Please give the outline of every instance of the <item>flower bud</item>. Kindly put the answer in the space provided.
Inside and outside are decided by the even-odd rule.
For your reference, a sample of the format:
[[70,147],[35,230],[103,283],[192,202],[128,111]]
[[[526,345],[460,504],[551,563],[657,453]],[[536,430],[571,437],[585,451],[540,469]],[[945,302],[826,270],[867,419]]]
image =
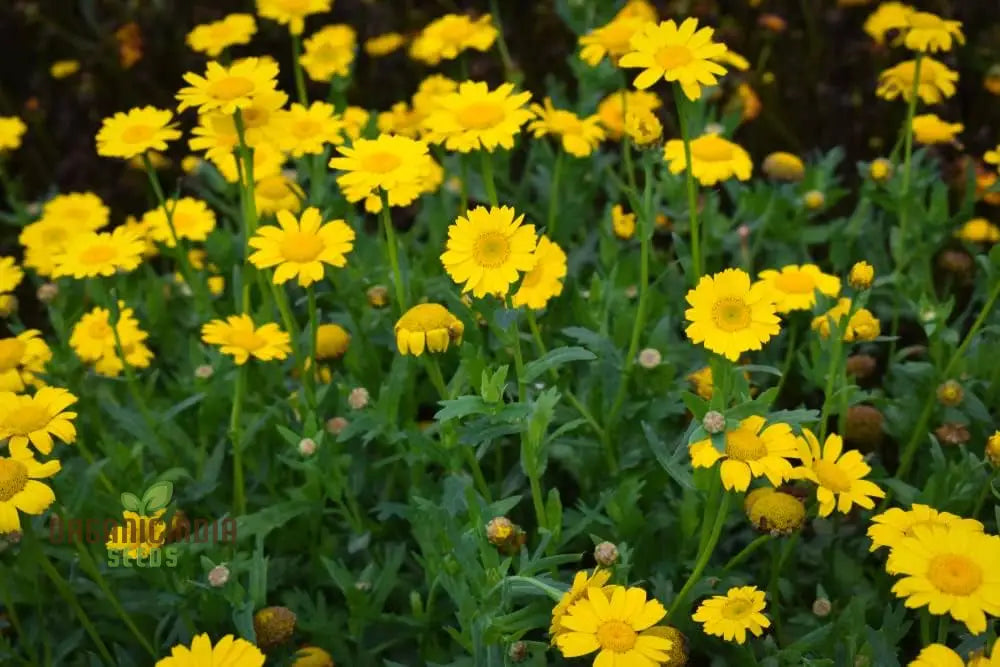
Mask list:
[[825,203],[825,196],[820,190],[810,190],[803,195],[803,204],[809,209],[814,211],[820,209]]
[[227,565],[221,564],[212,568],[207,575],[207,579],[210,586],[217,588],[224,586],[228,582],[230,575],[230,571]]
[[266,650],[279,646],[291,638],[295,630],[297,618],[293,612],[286,607],[275,606],[262,609],[253,616],[253,624],[257,639],[257,644],[261,649]]
[[490,543],[496,546],[501,546],[505,544],[509,538],[513,535],[515,528],[514,524],[507,517],[501,516],[493,518],[489,521],[486,527],[487,538]]
[[986,457],[995,468],[1000,468],[1000,429],[988,438],[985,449],[985,453]]
[[812,607],[812,611],[815,616],[823,618],[829,615],[832,610],[832,605],[829,599],[819,598],[814,601]]
[[806,514],[803,503],[793,495],[772,489],[770,493],[761,493],[753,502],[747,503],[747,516],[750,521],[759,531],[773,535],[788,535],[801,528],[805,521]]
[[638,358],[638,362],[640,366],[646,369],[652,369],[658,367],[662,361],[662,356],[659,351],[653,348],[647,348],[640,351]]
[[334,662],[329,653],[319,647],[307,646],[299,650],[295,655],[290,667],[335,667]]
[[513,663],[520,663],[525,661],[528,656],[528,646],[526,642],[522,641],[516,641],[511,644],[508,650],[508,656]]
[[12,294],[6,294],[0,293],[0,317],[7,317],[16,312],[18,308],[18,300],[16,296]]
[[214,374],[214,367],[208,364],[202,364],[195,368],[194,374],[196,378],[205,380],[211,378]]
[[364,387],[359,387],[352,389],[348,397],[348,403],[351,408],[355,410],[359,410],[364,408],[368,405],[370,397],[369,392]]
[[316,453],[317,444],[312,438],[303,438],[298,444],[297,448],[300,454],[304,457],[309,457]]
[[41,285],[37,291],[37,299],[43,303],[47,304],[53,301],[59,295],[59,289],[57,284],[49,282]]
[[333,435],[338,435],[346,428],[349,423],[347,419],[338,416],[327,420],[325,427],[328,432]]
[[893,165],[888,159],[882,158],[878,158],[871,163],[869,167],[869,175],[876,183],[884,183],[891,177],[893,170]]
[[791,153],[780,151],[769,154],[762,163],[762,169],[766,175],[775,180],[797,182],[803,179],[805,171],[805,165],[799,157]]
[[849,272],[848,281],[850,285],[856,289],[866,289],[871,286],[874,276],[874,268],[867,261],[861,261],[854,264]]
[[948,380],[938,386],[936,394],[939,402],[946,407],[954,407],[958,405],[962,402],[964,396],[964,392],[961,384],[954,380]]
[[860,381],[866,380],[873,375],[877,368],[877,361],[873,356],[862,354],[856,354],[847,358],[846,363],[846,374]]
[[383,285],[376,285],[369,288],[366,293],[366,297],[370,306],[377,308],[385,307],[389,301],[389,292],[387,287]]
[[942,446],[957,446],[966,444],[970,439],[970,434],[967,427],[963,424],[955,423],[945,423],[935,429],[934,433]]
[[883,426],[884,418],[881,412],[875,407],[866,405],[854,405],[848,409],[846,418],[845,439],[855,445],[863,452],[871,452],[881,444],[883,437]]
[[703,428],[710,434],[717,434],[725,432],[726,422],[725,417],[717,411],[712,410],[705,414],[702,421]]
[[619,556],[619,552],[617,548],[613,543],[605,541],[600,543],[595,547],[594,554],[595,559],[598,564],[604,567],[610,567],[617,563]]

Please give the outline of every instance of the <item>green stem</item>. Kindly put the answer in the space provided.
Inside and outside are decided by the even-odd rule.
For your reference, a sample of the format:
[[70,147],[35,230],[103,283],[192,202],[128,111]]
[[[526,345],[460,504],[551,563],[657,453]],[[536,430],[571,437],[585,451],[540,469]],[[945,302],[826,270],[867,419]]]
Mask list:
[[304,106],[308,106],[308,101],[303,70],[300,61],[302,48],[300,35],[291,33],[292,50],[293,58],[293,67],[296,89],[299,101]]
[[795,353],[795,347],[797,340],[799,329],[799,319],[792,319],[789,328],[789,334],[785,358],[782,365],[781,374],[777,386],[777,391],[775,395],[775,401],[779,398],[784,385],[790,372]]
[[831,399],[833,394],[835,381],[838,377],[842,377],[843,373],[837,372],[843,347],[843,337],[854,313],[855,302],[853,302],[847,314],[843,315],[835,327],[830,323],[831,348],[824,392],[824,397],[819,426],[819,443],[825,442],[829,414],[832,403]]
[[703,265],[697,205],[697,190],[692,170],[691,141],[686,106],[681,89],[675,85],[674,94],[684,149],[686,185],[689,213],[692,260],[692,284],[697,284],[702,273]]
[[401,314],[406,312],[408,303],[399,264],[397,242],[391,216],[387,193],[380,189],[380,194],[382,205],[380,216],[382,221],[385,235],[396,298]]
[[771,534],[764,534],[759,536],[745,547],[725,564],[722,571],[727,572],[737,565],[741,563],[758,549],[772,539]]
[[798,542],[801,533],[797,532],[791,538],[787,539],[783,545],[778,558],[772,560],[772,567],[767,590],[771,598],[771,606],[772,618],[776,635],[780,632],[781,623],[780,614],[780,598],[778,586],[778,582],[780,574],[789,556],[793,551]]
[[460,211],[463,212],[467,211],[469,201],[468,186],[468,165],[464,154],[460,153],[456,156],[460,167]]
[[543,494],[539,475],[532,473],[529,477],[530,490],[537,524],[540,530],[548,530],[547,517],[544,505]]
[[997,470],[993,469],[989,475],[983,488],[975,501],[970,517],[975,519],[979,514],[993,486],[993,482],[997,475]]
[[318,316],[315,289],[311,283],[307,288],[307,295],[310,338],[308,352],[308,370],[305,374],[305,388],[310,407],[315,411],[316,407],[315,384],[317,375],[319,371],[319,363],[317,356]]
[[111,295],[111,322],[110,327],[112,331],[117,356],[122,364],[127,386],[131,395],[143,418],[153,440],[159,445],[158,426],[139,389],[137,379],[133,370],[126,357],[118,328],[120,317],[120,307],[117,296],[113,291]]
[[247,365],[240,365],[237,371],[237,378],[235,383],[229,427],[229,435],[233,450],[233,476],[234,480],[233,501],[234,515],[238,517],[245,514],[246,509],[242,438],[240,427],[240,422],[243,402],[246,393],[247,377]]
[[717,544],[728,513],[731,494],[727,491],[723,491],[722,499],[718,509],[709,539],[698,555],[694,569],[676,597],[670,607],[666,619],[670,620],[684,603],[687,596],[700,579]]
[[563,597],[564,593],[558,590],[553,587],[543,583],[534,578],[517,575],[512,575],[504,578],[497,586],[503,585],[508,582],[517,581],[523,582],[533,586],[544,592],[556,603]]
[[937,639],[937,643],[941,644],[945,644],[947,638],[949,626],[949,619],[948,615],[941,615],[938,620]]
[[920,628],[922,643],[925,647],[931,643],[931,634],[930,627],[931,621],[930,614],[925,607],[920,614]]
[[[923,53],[917,52],[915,56],[913,85],[911,91],[911,96],[908,103],[905,127],[904,144],[904,159],[902,179],[900,194],[900,236],[901,248],[908,248],[908,223],[909,203],[908,198],[911,179],[911,163],[913,139],[913,121],[917,104]],[[904,261],[902,257],[897,257],[897,261]]]
[[499,201],[495,184],[494,172],[492,160],[492,153],[482,148],[480,151],[483,181],[491,205],[495,207],[499,205]]
[[504,68],[505,80],[517,83],[519,78],[516,72],[505,40],[503,24],[500,16],[498,0],[490,0],[491,15],[497,29],[497,44],[503,67]]
[[552,178],[549,193],[549,204],[546,231],[548,236],[556,241],[556,228],[558,217],[559,197],[559,186],[562,167],[564,159],[564,151],[558,147],[552,174]]
[[[516,370],[518,389],[518,398],[519,402],[526,402],[527,395],[526,390],[526,382],[524,378],[524,364],[520,339],[520,331],[518,325],[518,319],[514,317],[508,333],[511,339]],[[505,305],[507,310],[513,310],[510,297],[508,294]]]

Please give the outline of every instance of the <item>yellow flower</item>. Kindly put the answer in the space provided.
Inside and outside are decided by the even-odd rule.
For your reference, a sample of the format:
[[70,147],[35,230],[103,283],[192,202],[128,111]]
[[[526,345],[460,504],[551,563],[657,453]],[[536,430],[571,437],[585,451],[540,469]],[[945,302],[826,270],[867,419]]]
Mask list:
[[658,143],[662,136],[663,128],[661,123],[653,111],[646,109],[641,108],[637,109],[629,109],[626,114],[625,125],[626,135],[639,147],[643,148],[650,147]]
[[257,328],[248,314],[228,316],[225,321],[216,319],[202,326],[202,340],[206,343],[220,346],[221,352],[233,356],[236,365],[244,365],[251,356],[263,361],[286,359],[291,351],[289,334],[283,331],[275,323],[269,323]]
[[145,344],[149,334],[141,330],[132,309],[125,306],[124,302],[119,301],[119,315],[114,331],[110,325],[110,310],[98,307],[85,314],[72,330],[70,338],[70,345],[80,360],[93,365],[99,374],[111,377],[119,376],[124,369],[116,347],[115,330],[118,334],[126,361],[131,367],[140,368],[148,367],[153,355]]
[[644,589],[615,586],[605,589],[591,587],[587,589],[586,596],[569,608],[560,621],[565,630],[556,636],[556,644],[565,658],[577,657],[598,651],[594,664],[599,666],[612,665],[623,667],[645,667],[666,661],[673,646],[672,640],[648,631],[667,614],[664,608],[657,600],[647,600]]
[[61,465],[58,460],[51,460],[44,463],[36,461],[29,451],[15,452],[11,449],[10,456],[0,456],[0,535],[21,531],[19,511],[29,515],[40,515],[55,501],[55,496],[50,487],[37,480],[51,477],[60,471]]
[[17,117],[0,117],[0,153],[7,151],[15,150],[21,146],[23,134],[27,131],[27,127],[21,119]]
[[154,667],[202,667],[208,664],[214,667],[262,667],[265,662],[265,656],[256,646],[245,640],[236,638],[232,635],[226,635],[213,647],[208,634],[201,634],[194,637],[190,649],[182,645],[174,646],[171,650],[171,655],[158,661]]
[[412,42],[409,53],[412,58],[432,66],[437,65],[443,60],[452,60],[465,50],[472,49],[484,52],[490,49],[498,36],[498,32],[492,21],[491,15],[487,14],[474,20],[463,14],[448,14],[429,23]]
[[869,167],[869,174],[874,181],[881,183],[888,181],[892,174],[893,166],[891,161],[885,158],[878,158],[873,160]]
[[752,586],[730,588],[725,595],[712,597],[701,604],[691,618],[695,621],[701,623],[706,634],[721,637],[727,641],[735,641],[740,644],[745,644],[748,631],[757,637],[761,636],[764,630],[770,626],[770,621],[763,613],[766,607],[765,593]]
[[[941,63],[928,56],[921,58],[921,64],[917,96],[926,104],[937,104],[955,94],[959,74],[951,70]],[[915,67],[915,60],[910,60],[898,64],[882,72],[879,77],[879,84],[876,93],[879,97],[890,101],[902,96],[903,100],[909,103],[913,90]]]
[[387,134],[395,134],[411,138],[418,138],[422,131],[422,125],[426,115],[412,108],[404,101],[394,104],[389,111],[379,113],[377,119],[377,127],[380,133]]
[[483,148],[491,152],[499,146],[508,149],[513,147],[515,137],[520,131],[522,125],[535,117],[530,110],[523,108],[531,98],[531,92],[514,93],[514,84],[505,83],[490,92],[486,83],[467,81],[460,84],[457,91],[438,97],[436,108],[425,121],[426,139],[433,143],[443,143],[447,149],[464,153]]
[[463,284],[462,293],[471,291],[477,299],[490,294],[504,297],[521,272],[528,272],[534,267],[536,243],[535,228],[532,224],[522,225],[524,215],[516,216],[512,207],[489,208],[478,207],[458,217],[448,230],[448,239],[445,252],[440,257],[447,272],[456,283]]
[[964,130],[964,125],[960,123],[947,123],[934,114],[923,114],[914,117],[912,123],[914,138],[918,143],[925,144],[952,143],[956,141],[956,135]]
[[727,51],[713,59],[720,64],[726,65],[740,71],[747,71],[750,67],[749,61],[742,55],[731,50],[727,50]]
[[311,80],[319,82],[329,82],[336,76],[349,77],[351,64],[354,60],[357,41],[356,33],[350,25],[338,24],[324,27],[304,41],[304,52],[299,61]]
[[120,227],[108,232],[89,232],[78,235],[69,241],[65,249],[53,257],[55,277],[70,276],[79,279],[100,276],[111,276],[118,272],[129,272],[141,265],[144,249],[144,243],[132,233]]
[[965,38],[961,30],[962,22],[945,20],[932,13],[916,11],[911,11],[906,17],[904,43],[907,48],[920,52],[951,51],[953,41],[960,45],[965,43]]
[[346,255],[353,247],[356,232],[341,219],[323,222],[319,209],[310,206],[303,213],[298,221],[292,213],[285,211],[277,211],[278,226],[269,225],[260,227],[249,242],[249,246],[257,250],[248,260],[259,269],[276,267],[273,279],[275,284],[281,284],[297,277],[299,285],[306,287],[322,279],[326,264],[339,268],[347,265]]
[[317,647],[304,647],[295,654],[291,667],[334,667],[334,663],[332,658],[329,653],[322,649]]
[[526,273],[517,292],[513,295],[512,304],[516,307],[526,306],[533,309],[540,309],[545,307],[549,300],[560,295],[563,290],[563,280],[567,273],[567,256],[560,246],[552,241],[547,236],[543,235],[538,238],[535,254],[535,263],[533,268]]
[[749,121],[758,117],[762,108],[762,104],[760,98],[751,86],[744,82],[737,85],[735,101],[743,122]]
[[216,226],[216,216],[205,202],[189,197],[184,197],[178,200],[168,200],[165,205],[171,210],[172,232],[163,208],[158,206],[144,214],[140,224],[147,226],[149,237],[172,248],[175,244],[174,233],[177,238],[200,242],[204,242]]
[[882,547],[894,548],[901,539],[914,536],[914,529],[919,526],[929,526],[945,528],[958,528],[974,532],[984,532],[984,525],[973,519],[966,519],[947,512],[941,512],[924,504],[913,504],[910,510],[892,508],[871,518],[872,524],[866,533],[872,542],[870,552]]
[[0,393],[0,441],[7,440],[8,448],[14,457],[30,456],[29,442],[41,453],[47,455],[53,451],[53,436],[68,444],[76,441],[76,430],[73,423],[77,415],[75,412],[66,412],[65,409],[77,402],[77,397],[65,389],[53,387],[41,387],[33,396],[10,393]]
[[[864,308],[859,308],[851,315],[843,335],[843,340],[847,342],[875,340],[880,334],[880,322],[870,311]],[[838,300],[837,304],[825,313],[813,319],[811,326],[812,330],[817,331],[822,338],[829,338],[833,327],[839,326],[852,309],[852,299],[843,297]]]
[[631,50],[630,41],[641,29],[652,22],[644,18],[632,16],[617,17],[605,25],[595,28],[579,38],[579,44],[581,48],[580,59],[594,68],[607,56],[613,64],[618,63],[619,59]]
[[623,207],[616,203],[612,208],[611,213],[612,228],[615,235],[619,238],[625,240],[631,239],[634,236],[636,228],[636,214],[630,212],[626,213]]
[[193,51],[203,53],[212,58],[216,58],[226,49],[232,46],[248,44],[258,28],[252,14],[236,13],[226,16],[222,19],[209,23],[195,26],[186,36],[186,42]]
[[738,428],[725,431],[725,452],[717,451],[710,438],[691,444],[689,450],[694,468],[710,468],[721,459],[720,475],[724,488],[746,491],[752,479],[765,475],[772,485],[778,486],[787,479],[793,467],[787,458],[798,458],[797,443],[789,425],[780,423],[767,426],[765,417],[751,416],[741,421]]
[[[69,193],[57,195],[44,204],[39,223],[43,221],[62,224],[73,228],[74,232],[83,231],[95,231],[105,226],[109,222],[110,210],[96,194],[89,192]],[[22,234],[20,241],[24,246],[32,245],[36,239],[31,239],[29,234]],[[53,238],[46,238],[43,242],[47,245],[57,241]]]
[[713,378],[710,366],[705,366],[689,374],[686,378],[693,386],[694,390],[697,395],[705,400],[710,400],[713,393]]
[[874,277],[874,269],[867,261],[859,261],[854,264],[851,269],[848,276],[848,281],[851,286],[856,289],[868,289],[872,284]]
[[259,214],[264,215],[284,211],[288,211],[292,213],[298,213],[301,209],[305,194],[295,181],[279,172],[256,181],[254,191],[256,207]]
[[194,151],[205,151],[205,158],[217,162],[227,159],[233,160],[233,153],[238,146],[238,135],[233,115],[214,112],[199,115],[198,124],[192,131],[192,135],[188,143],[190,149]]
[[42,337],[41,332],[35,329],[30,329],[20,333],[16,337],[0,338],[0,392],[23,392],[28,386],[43,387],[45,383],[39,374],[45,374],[45,366],[52,358],[52,353]]
[[780,151],[769,154],[762,163],[762,169],[766,175],[774,179],[795,182],[800,181],[804,178],[805,166],[799,157],[791,153]]
[[749,520],[757,530],[774,535],[788,535],[801,528],[805,521],[806,514],[803,502],[793,495],[767,487],[761,487],[747,494],[745,502],[745,510]]
[[[710,186],[733,177],[743,181],[748,180],[752,174],[753,164],[749,155],[742,147],[715,134],[707,133],[691,141],[692,174],[703,186]],[[669,162],[670,173],[678,174],[684,171],[687,166],[683,140],[675,139],[667,142],[664,151],[664,159]]]
[[691,307],[685,311],[685,317],[691,323],[685,330],[687,337],[696,344],[704,344],[708,350],[722,355],[732,361],[738,360],[740,354],[749,350],[760,350],[765,342],[780,331],[779,319],[776,313],[773,295],[767,285],[760,282],[751,285],[749,275],[739,269],[726,269],[720,273],[701,277],[696,287],[687,293],[686,300]]
[[344,132],[353,142],[360,138],[368,126],[370,115],[366,110],[360,107],[352,106],[348,106],[341,115],[341,120],[344,124]]
[[631,40],[631,51],[621,58],[619,66],[623,68],[640,68],[644,70],[634,80],[635,87],[641,90],[648,89],[661,79],[678,83],[686,96],[692,101],[701,98],[701,85],[717,85],[717,77],[726,74],[726,68],[714,61],[727,51],[725,44],[711,41],[715,30],[705,27],[699,30],[697,18],[688,18],[679,27],[672,19],[658,24],[646,24]]
[[863,27],[864,31],[878,44],[883,44],[887,35],[892,31],[900,31],[907,28],[909,16],[915,12],[914,8],[899,2],[880,2],[876,9],[866,20]]
[[597,114],[601,123],[606,130],[609,137],[616,140],[621,138],[625,132],[626,111],[633,112],[641,110],[655,111],[662,106],[662,102],[658,96],[647,91],[636,91],[624,90],[612,93],[603,99],[598,105]]
[[183,75],[184,80],[191,85],[180,90],[176,96],[179,101],[178,110],[182,111],[190,107],[197,107],[200,114],[215,110],[225,114],[232,114],[237,110],[249,107],[262,92],[274,91],[279,68],[274,62],[258,58],[246,58],[226,67],[215,61],[208,62],[204,77],[188,72]]
[[985,455],[988,461],[996,468],[1000,468],[1000,429],[988,438],[985,448]]
[[432,353],[440,353],[446,351],[450,343],[461,344],[464,328],[463,322],[447,310],[444,306],[434,303],[423,303],[412,307],[400,317],[394,328],[398,351],[402,355],[420,356],[426,350]]
[[411,100],[414,111],[425,117],[431,113],[436,107],[438,98],[444,95],[455,92],[459,86],[458,82],[439,74],[432,74],[421,81]]
[[586,598],[590,588],[600,589],[605,586],[612,574],[610,570],[595,569],[589,576],[586,570],[577,572],[569,590],[564,594],[553,608],[552,617],[549,633],[553,645],[557,636],[569,629],[563,627],[561,621],[569,608],[582,599]]
[[[267,142],[259,142],[253,148],[252,154],[254,177],[256,187],[260,187],[260,183],[268,179],[288,179],[281,174],[281,169],[286,160],[286,156],[277,145]],[[238,183],[241,168],[236,165],[235,153],[225,155],[214,155],[209,158],[226,181],[232,183]],[[261,212],[261,207],[258,202],[258,211]]]
[[[944,645],[935,643],[927,646],[922,649],[915,660],[911,661],[907,667],[966,667],[966,663],[956,652]],[[970,661],[969,667],[979,667]]]
[[310,15],[328,12],[330,11],[333,0],[257,0],[257,12],[259,16],[275,21],[283,25],[288,25],[290,32],[294,35],[300,35],[304,29],[304,19]]
[[786,313],[796,310],[811,310],[816,301],[815,294],[816,290],[828,296],[835,297],[840,293],[841,282],[838,277],[823,273],[818,266],[811,264],[803,265],[787,265],[779,271],[769,269],[760,272],[759,277],[771,290],[776,300],[775,304],[777,312]]
[[364,49],[367,54],[372,57],[380,57],[388,55],[394,52],[403,46],[406,42],[406,38],[401,34],[394,32],[389,32],[369,38],[364,42]]
[[0,293],[11,292],[20,284],[24,276],[24,272],[17,264],[14,258],[0,256]]
[[798,438],[798,447],[802,465],[792,470],[791,479],[807,479],[817,484],[817,497],[820,516],[829,516],[835,508],[846,515],[855,503],[866,509],[871,509],[875,506],[872,498],[885,498],[885,492],[872,482],[864,479],[871,471],[858,450],[850,450],[843,454],[843,442],[840,435],[830,434],[822,448],[815,435],[808,429],[802,429],[803,437]]
[[652,22],[657,20],[658,16],[656,7],[647,0],[628,0],[615,16],[616,19],[633,17],[634,18],[640,18]]
[[404,137],[382,134],[376,140],[359,139],[350,146],[340,146],[336,149],[342,156],[330,158],[329,168],[345,172],[337,177],[337,182],[348,201],[357,202],[382,191],[386,193],[390,206],[407,206],[419,197],[423,190],[425,173],[432,159],[424,142]]
[[818,190],[813,189],[806,192],[803,196],[803,203],[807,209],[814,211],[819,210],[825,203],[825,196],[823,192]]
[[338,358],[343,356],[346,352],[349,346],[351,339],[350,335],[342,326],[335,324],[323,324],[318,327],[317,333],[316,350],[316,355],[319,360]]
[[974,218],[963,224],[955,233],[956,237],[968,242],[975,243],[995,243],[1000,241],[1000,229],[998,226],[984,218]]
[[538,117],[531,121],[528,128],[536,138],[551,134],[561,138],[563,148],[568,153],[577,157],[587,157],[596,149],[605,136],[604,130],[600,127],[598,117],[594,115],[582,119],[572,112],[554,108],[551,99],[547,97],[544,101],[544,107],[535,103],[529,108]]
[[127,510],[123,512],[123,522],[113,527],[109,534],[105,544],[107,551],[121,551],[131,558],[147,558],[152,550],[161,548],[166,540],[167,524],[160,518],[165,514],[165,510],[161,509],[151,516],[142,515]]
[[282,130],[281,148],[297,158],[309,154],[319,155],[323,153],[327,144],[343,144],[343,123],[336,117],[333,105],[322,102],[313,102],[308,108],[300,104],[292,104],[289,110],[281,115]]
[[897,597],[905,598],[906,607],[916,609],[926,605],[930,613],[936,615],[950,614],[952,618],[965,624],[972,634],[982,634],[987,628],[986,614],[993,616],[1000,615],[1000,571],[996,568],[1000,560],[1000,537],[958,527],[914,526],[912,536],[901,538],[891,550],[886,566],[887,573],[904,576],[891,589]]
[[49,72],[53,79],[62,79],[71,76],[80,70],[80,61],[72,59],[55,61],[50,67]]

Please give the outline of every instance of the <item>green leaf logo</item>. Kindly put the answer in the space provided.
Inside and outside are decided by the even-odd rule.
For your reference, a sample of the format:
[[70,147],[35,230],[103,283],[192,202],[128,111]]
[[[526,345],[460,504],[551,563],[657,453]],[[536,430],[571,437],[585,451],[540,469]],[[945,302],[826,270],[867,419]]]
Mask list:
[[136,495],[128,492],[126,492],[121,494],[120,498],[122,506],[125,510],[138,513],[141,509],[140,500]]
[[162,481],[154,484],[145,491],[142,500],[142,504],[145,515],[150,515],[162,509],[166,508],[172,498],[173,486],[172,482],[166,481]]

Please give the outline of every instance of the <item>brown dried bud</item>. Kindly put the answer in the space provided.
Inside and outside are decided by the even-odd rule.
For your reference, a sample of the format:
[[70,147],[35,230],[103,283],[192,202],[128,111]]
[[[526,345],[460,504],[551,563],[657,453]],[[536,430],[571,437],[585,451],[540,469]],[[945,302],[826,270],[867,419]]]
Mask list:
[[973,259],[965,250],[947,249],[938,256],[937,265],[941,270],[953,275],[958,280],[963,283],[967,282],[972,276],[975,266]]
[[883,437],[883,426],[884,418],[881,412],[875,407],[866,405],[857,405],[849,407],[847,414],[845,438],[864,452],[871,452],[881,444]]
[[511,644],[508,650],[508,655],[512,663],[520,663],[526,660],[529,652],[527,643],[523,641],[516,641]]
[[605,541],[599,544],[595,547],[594,554],[595,559],[598,564],[604,567],[610,567],[616,564],[619,557],[619,553],[617,547],[613,543]]
[[862,354],[856,354],[847,358],[846,365],[846,372],[848,376],[852,376],[858,380],[865,380],[873,375],[877,368],[877,361],[873,356]]
[[952,423],[941,424],[934,432],[941,445],[949,446],[965,445],[970,439],[970,434],[967,427],[964,424]]
[[261,649],[266,650],[282,645],[292,637],[296,626],[297,616],[286,607],[274,606],[262,609],[254,615],[253,623],[258,645]]

